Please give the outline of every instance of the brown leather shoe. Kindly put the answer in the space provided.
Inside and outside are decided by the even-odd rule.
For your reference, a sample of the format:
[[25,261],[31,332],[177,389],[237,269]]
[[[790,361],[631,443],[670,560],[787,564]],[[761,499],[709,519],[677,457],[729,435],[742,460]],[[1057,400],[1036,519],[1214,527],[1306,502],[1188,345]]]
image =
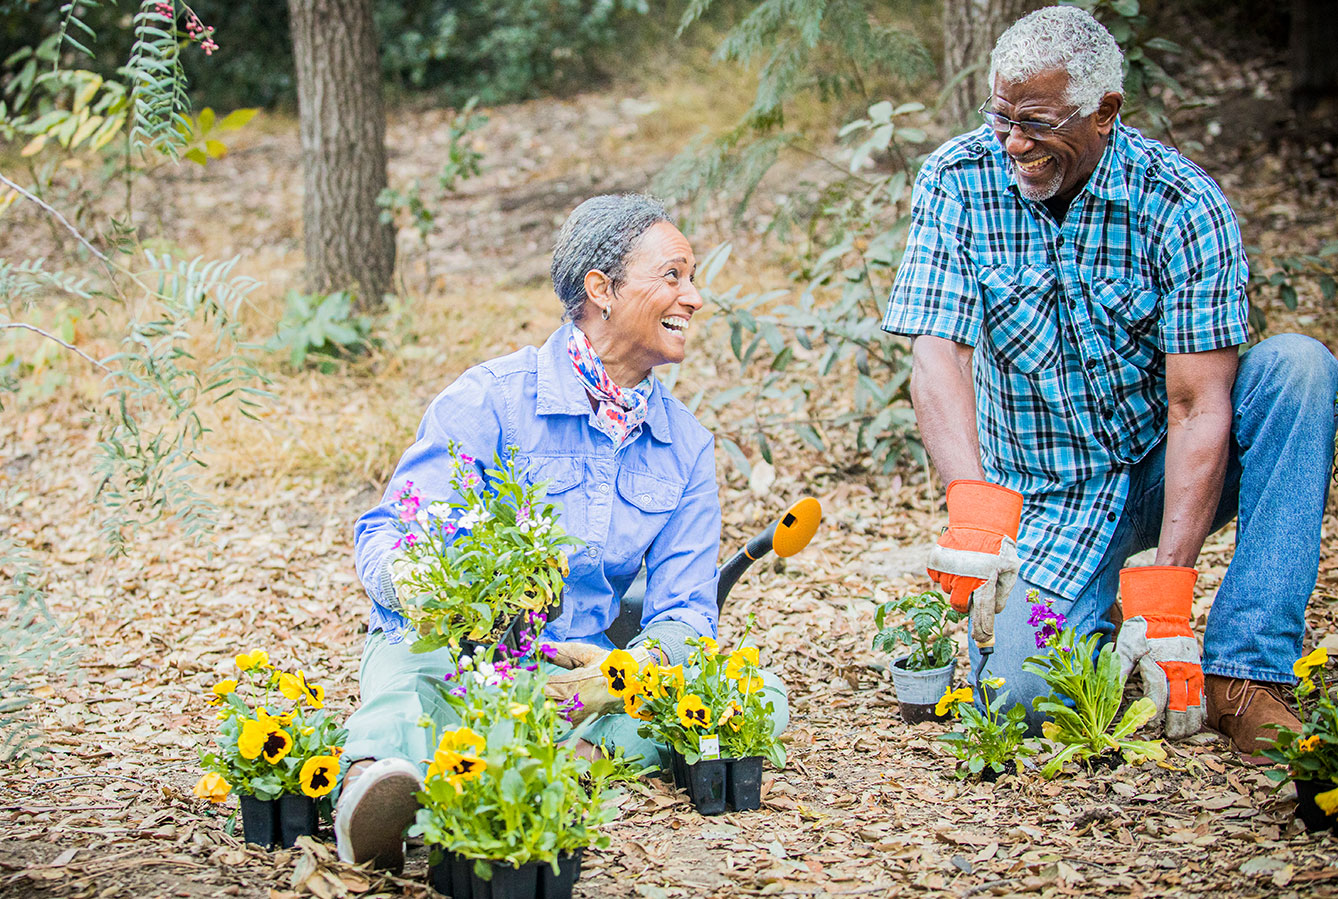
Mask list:
[[1206,726],[1228,738],[1246,763],[1258,765],[1272,764],[1259,752],[1272,746],[1278,730],[1264,725],[1278,724],[1299,732],[1301,724],[1284,695],[1284,684],[1212,675],[1205,675]]

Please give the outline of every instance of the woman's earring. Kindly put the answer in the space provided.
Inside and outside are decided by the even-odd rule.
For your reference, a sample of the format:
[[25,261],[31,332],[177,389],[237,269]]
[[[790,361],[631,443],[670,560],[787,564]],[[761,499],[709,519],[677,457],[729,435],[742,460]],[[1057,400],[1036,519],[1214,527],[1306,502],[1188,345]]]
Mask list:
[[611,314],[611,306],[606,306],[602,308],[601,317],[604,321],[609,321]]

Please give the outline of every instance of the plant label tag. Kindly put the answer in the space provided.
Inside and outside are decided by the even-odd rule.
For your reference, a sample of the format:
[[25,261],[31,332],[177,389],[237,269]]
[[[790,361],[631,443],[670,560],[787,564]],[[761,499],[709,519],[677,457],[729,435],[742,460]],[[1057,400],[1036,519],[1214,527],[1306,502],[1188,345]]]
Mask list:
[[720,758],[719,739],[717,735],[711,735],[709,736],[703,736],[700,740],[700,755],[703,760],[715,760]]

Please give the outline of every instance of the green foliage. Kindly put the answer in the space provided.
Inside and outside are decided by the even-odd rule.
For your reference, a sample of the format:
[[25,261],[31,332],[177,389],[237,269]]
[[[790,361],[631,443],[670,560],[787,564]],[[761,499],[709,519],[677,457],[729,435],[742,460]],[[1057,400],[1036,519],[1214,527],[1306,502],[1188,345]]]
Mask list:
[[1132,739],[1132,733],[1155,717],[1157,710],[1150,698],[1142,697],[1131,704],[1117,723],[1123,692],[1119,663],[1111,645],[1099,646],[1103,635],[1096,633],[1077,640],[1073,627],[1068,627],[1047,640],[1045,653],[1027,658],[1022,669],[1044,679],[1053,693],[1033,700],[1033,708],[1051,718],[1042,725],[1045,739],[1061,747],[1042,769],[1042,775],[1048,779],[1058,774],[1066,762],[1090,759],[1110,753],[1121,753],[1129,764],[1164,760],[1165,752],[1158,740],[1146,741]]
[[[968,696],[964,701],[954,703],[954,712],[960,722],[960,728],[938,737],[961,762],[956,771],[958,778],[979,776],[987,767],[996,775],[1005,773],[1005,764],[1021,757],[1035,754],[1036,749],[1024,742],[1027,734],[1026,710],[1018,702],[1004,712],[1009,691],[996,692],[992,695],[986,690],[987,703],[984,712],[977,708]],[[994,679],[995,683],[985,687],[1002,685],[1002,679]]]
[[1258,333],[1264,333],[1268,327],[1264,306],[1271,294],[1290,311],[1297,310],[1299,299],[1298,288],[1307,283],[1314,283],[1325,306],[1332,306],[1338,295],[1338,240],[1325,243],[1315,254],[1284,254],[1271,257],[1270,264],[1265,266],[1258,247],[1246,247],[1252,257],[1250,261],[1250,277],[1246,288],[1250,298],[1250,323]]
[[[7,762],[34,754],[42,748],[40,726],[30,712],[41,688],[72,677],[78,652],[71,635],[48,609],[45,595],[37,585],[38,570],[26,553],[11,540],[0,538],[0,631],[5,635],[0,644],[0,762]],[[22,498],[11,493],[0,498],[7,505],[16,505]]]
[[952,661],[955,645],[947,630],[949,624],[961,621],[966,615],[955,611],[939,591],[928,591],[916,594],[909,594],[883,603],[876,609],[875,622],[878,631],[873,640],[873,649],[891,653],[900,644],[912,649],[905,667],[909,671],[922,671],[945,667]]
[[265,344],[267,351],[287,353],[289,364],[295,368],[302,368],[310,358],[318,359],[323,371],[332,371],[334,361],[365,353],[371,346],[372,321],[370,317],[354,313],[354,296],[346,290],[324,295],[305,294],[291,289],[285,299],[285,311],[276,335]]
[[1300,731],[1278,726],[1272,747],[1262,754],[1282,767],[1269,768],[1265,773],[1270,779],[1281,783],[1298,780],[1338,780],[1338,706],[1335,702],[1333,687],[1324,676],[1328,650],[1318,649],[1298,660],[1293,669],[1300,678],[1293,691],[1296,714],[1301,723]]
[[500,637],[495,628],[505,628],[520,613],[542,611],[558,603],[568,571],[565,548],[584,542],[565,533],[560,525],[560,505],[545,500],[547,483],[533,484],[518,467],[514,448],[505,460],[495,457],[490,469],[460,451],[454,440],[447,445],[452,458],[449,482],[456,500],[426,502],[409,484],[396,499],[397,525],[403,535],[393,547],[398,552],[391,569],[396,595],[419,634],[412,651],[425,652],[447,647],[458,649],[462,640],[481,641]]
[[475,860],[479,876],[490,879],[489,860],[518,866],[535,861],[556,866],[558,855],[589,847],[607,847],[610,838],[602,830],[617,814],[608,787],[613,781],[626,778],[628,766],[620,757],[585,760],[573,751],[569,724],[543,690],[548,678],[541,669],[465,657],[455,677],[439,685],[442,701],[465,726],[439,733],[429,719],[420,723],[433,728],[436,745],[419,798],[421,806],[409,835],[423,837],[436,857],[444,849]]

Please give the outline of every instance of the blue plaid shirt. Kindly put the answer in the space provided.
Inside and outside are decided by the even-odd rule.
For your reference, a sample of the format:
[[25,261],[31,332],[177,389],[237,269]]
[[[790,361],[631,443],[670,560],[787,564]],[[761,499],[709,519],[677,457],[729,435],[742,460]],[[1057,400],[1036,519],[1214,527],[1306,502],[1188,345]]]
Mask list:
[[914,190],[908,247],[892,289],[883,329],[905,335],[933,335],[974,347],[974,381],[982,464],[986,476],[1025,495],[1019,550],[1026,580],[1069,599],[1075,598],[1093,577],[1127,499],[1130,468],[1162,440],[1168,427],[1164,354],[1202,352],[1247,342],[1246,260],[1234,214],[1216,183],[1185,157],[1117,121],[1101,161],[1059,225],[1041,203],[1020,195],[1006,154],[988,126],[955,138],[933,153],[919,172]]

